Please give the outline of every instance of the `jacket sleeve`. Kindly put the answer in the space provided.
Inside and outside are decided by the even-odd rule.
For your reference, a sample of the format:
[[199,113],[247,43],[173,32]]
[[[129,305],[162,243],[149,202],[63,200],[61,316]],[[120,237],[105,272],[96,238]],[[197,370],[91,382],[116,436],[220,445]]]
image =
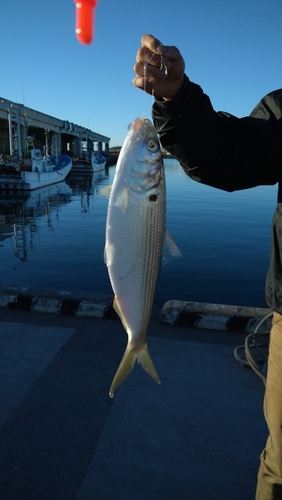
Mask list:
[[152,112],[154,124],[164,148],[178,159],[186,173],[195,180],[227,191],[232,191],[267,184],[274,184],[282,179],[282,122],[281,118],[282,100],[282,91],[277,91],[264,98],[249,117],[239,118],[223,112],[217,112],[213,109],[209,97],[205,95],[200,87],[189,80],[185,74],[183,84],[181,88],[172,100],[166,101],[161,100],[154,103]]

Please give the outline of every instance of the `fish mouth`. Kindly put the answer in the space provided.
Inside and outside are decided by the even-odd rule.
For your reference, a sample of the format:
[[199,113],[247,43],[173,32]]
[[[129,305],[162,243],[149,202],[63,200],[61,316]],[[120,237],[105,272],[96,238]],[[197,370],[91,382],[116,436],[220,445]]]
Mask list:
[[143,119],[139,118],[141,119],[137,119],[132,122],[131,126],[131,130],[132,130],[136,132],[138,132],[140,129],[142,125],[141,124],[143,120]]
[[140,136],[139,139],[145,141],[150,138],[154,133],[155,137],[155,140],[159,143],[157,134],[152,123],[149,119],[142,117],[143,118],[138,118],[133,121],[129,126],[130,130],[134,137],[136,137]]
[[151,126],[152,127],[151,121],[143,117],[142,118],[138,118],[134,120],[131,124],[131,129],[137,132],[146,124]]

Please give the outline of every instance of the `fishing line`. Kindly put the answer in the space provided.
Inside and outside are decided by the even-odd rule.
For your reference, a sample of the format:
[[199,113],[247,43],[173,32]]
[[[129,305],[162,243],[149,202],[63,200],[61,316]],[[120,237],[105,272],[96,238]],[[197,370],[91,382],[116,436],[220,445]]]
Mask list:
[[[163,48],[161,43],[158,48],[160,57],[160,70],[163,70],[165,75],[167,76],[168,72],[168,70],[163,57],[163,56],[162,52]],[[153,52],[152,54],[148,61],[147,62],[143,62],[144,76],[144,92],[146,93],[147,66],[153,58],[155,54]],[[152,88],[152,90],[151,94],[153,99],[153,104],[154,102],[154,88]],[[145,46],[143,49],[143,59],[145,59]]]
[[[154,52],[148,61],[143,63],[144,75],[144,91],[146,94],[146,86],[147,70],[147,66],[152,59],[153,59],[154,55]],[[143,52],[145,55],[145,46]]]
[[[143,88],[145,97],[143,98],[146,99],[147,80],[147,66],[154,56],[154,52],[149,59],[148,61],[144,62],[143,63],[143,72],[144,84]],[[152,105],[154,102],[154,89],[152,89]],[[143,47],[143,61],[145,58],[145,47]],[[143,113],[143,117],[145,118],[146,114],[147,113]]]
[[[144,81],[144,92],[146,95],[146,78],[147,64],[149,63],[144,62],[143,65],[144,75],[143,73]],[[145,51],[145,46],[143,49],[143,57],[144,59]]]
[[[147,66],[153,58],[155,54],[153,53],[149,59],[149,60],[145,62],[145,53],[146,49],[147,48],[143,47],[143,70],[144,84],[143,88],[145,97],[143,98],[146,99],[147,81]],[[146,33],[145,26],[146,22],[144,21],[147,21],[147,13],[145,16],[145,0],[141,0],[141,10],[142,14],[141,17],[142,33]],[[154,89],[152,89],[152,105],[154,102]],[[147,103],[147,100],[144,102]]]

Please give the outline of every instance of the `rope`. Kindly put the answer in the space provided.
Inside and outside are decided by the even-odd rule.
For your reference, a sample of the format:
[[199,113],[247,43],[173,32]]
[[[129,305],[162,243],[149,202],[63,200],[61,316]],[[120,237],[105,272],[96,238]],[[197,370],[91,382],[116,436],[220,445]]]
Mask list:
[[264,384],[266,383],[267,371],[267,365],[269,349],[270,332],[268,331],[263,332],[259,333],[258,331],[263,322],[273,315],[273,313],[270,313],[261,320],[257,326],[254,332],[248,335],[245,340],[245,344],[237,347],[234,351],[234,356],[237,361],[242,365],[246,366],[250,366],[257,375],[263,380]]

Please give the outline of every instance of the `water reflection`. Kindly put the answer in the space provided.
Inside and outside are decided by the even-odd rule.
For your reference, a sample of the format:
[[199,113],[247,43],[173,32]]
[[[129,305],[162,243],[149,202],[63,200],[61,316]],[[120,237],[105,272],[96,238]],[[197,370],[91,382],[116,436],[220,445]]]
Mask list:
[[[183,254],[183,258],[174,261],[162,269],[156,295],[156,303],[161,306],[166,300],[173,299],[223,303],[242,305],[265,306],[264,295],[264,282],[268,266],[271,231],[271,221],[275,206],[276,186],[259,187],[244,192],[226,193],[192,182],[183,172],[179,164],[172,160],[165,160],[167,192],[167,227]],[[8,285],[60,289],[108,294],[112,292],[104,259],[105,229],[108,200],[98,194],[100,189],[112,183],[115,172],[114,165],[102,175],[71,174],[65,182],[37,190],[23,197],[15,194],[12,198],[0,195],[0,243],[2,283]]]
[[85,213],[89,211],[92,198],[94,194],[98,194],[99,188],[99,183],[104,182],[109,176],[109,170],[107,167],[105,170],[89,174],[73,172],[68,176],[67,183],[72,189],[74,196],[79,196],[80,199],[81,213]]
[[59,215],[59,206],[71,202],[72,190],[65,181],[54,185],[40,188],[30,192],[9,194],[1,192],[0,199],[0,241],[13,237],[13,243],[14,255],[22,262],[26,261],[28,256],[28,251],[36,249],[35,236],[40,230],[40,219],[44,218],[46,221],[46,225],[49,231],[54,231],[54,219],[58,221]]

